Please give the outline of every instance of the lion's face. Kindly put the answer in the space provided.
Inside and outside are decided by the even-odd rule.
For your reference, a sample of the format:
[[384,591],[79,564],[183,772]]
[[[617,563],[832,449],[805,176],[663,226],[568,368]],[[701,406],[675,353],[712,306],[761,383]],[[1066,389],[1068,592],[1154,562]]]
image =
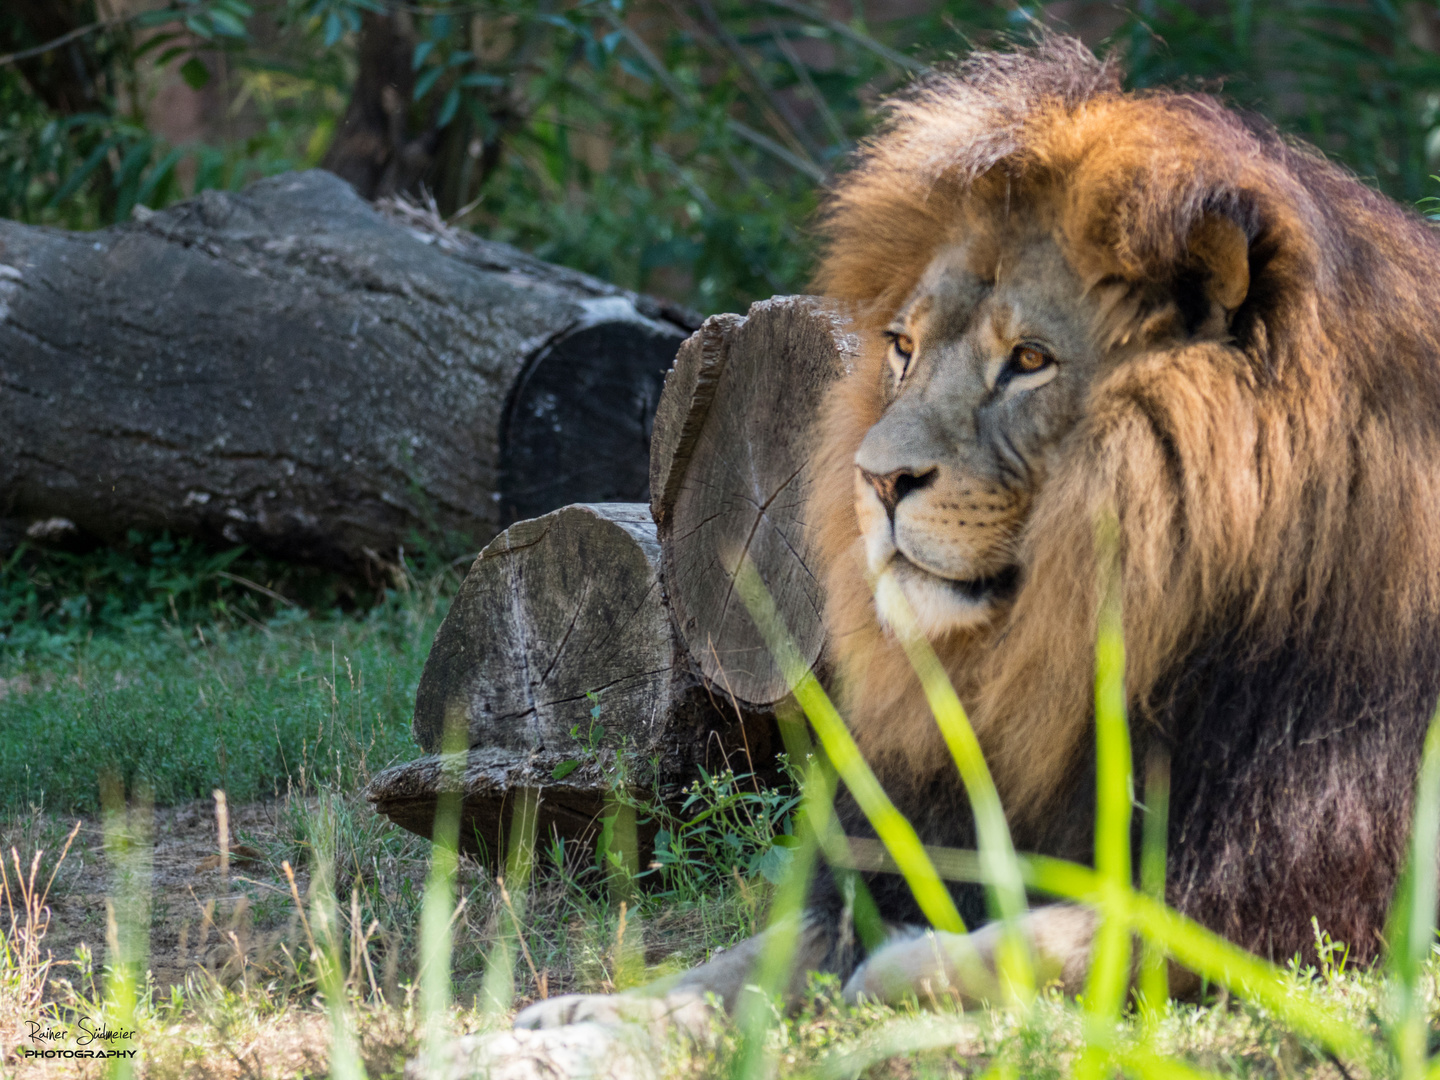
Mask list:
[[978,232],[940,250],[884,332],[888,366],[884,415],[868,430],[854,459],[856,508],[871,573],[891,570],[928,635],[992,621],[1019,585],[1018,540],[1059,443],[1075,424],[1100,363],[1092,339],[1097,306],[1047,230],[1032,225]]

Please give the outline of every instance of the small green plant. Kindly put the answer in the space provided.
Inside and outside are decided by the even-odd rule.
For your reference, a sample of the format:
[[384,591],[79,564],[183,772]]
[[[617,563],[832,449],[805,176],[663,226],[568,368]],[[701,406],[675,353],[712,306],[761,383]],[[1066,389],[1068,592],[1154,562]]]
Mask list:
[[598,761],[602,743],[607,730],[600,722],[601,711],[600,696],[594,691],[586,691],[586,698],[590,701],[589,722],[585,734],[581,735],[579,723],[571,726],[569,733],[571,738],[580,743],[581,747],[580,756],[560,763],[552,770],[552,779],[559,781],[570,775],[586,761]]
[[[1440,222],[1440,196],[1429,196],[1420,200],[1418,204],[1419,209],[1433,221]],[[1432,175],[1429,179],[1434,183],[1440,186],[1440,175]]]
[[77,645],[95,634],[157,635],[167,626],[289,623],[312,611],[324,614],[338,607],[354,610],[384,599],[383,594],[358,596],[352,583],[334,574],[310,570],[258,556],[241,546],[218,550],[187,537],[149,536],[132,530],[123,543],[80,553],[22,544],[0,561],[0,647],[11,666],[32,658],[72,654]]
[[726,770],[715,775],[701,768],[700,777],[684,790],[684,799],[676,810],[644,805],[639,810],[661,823],[655,837],[653,863],[640,877],[657,877],[662,886],[656,896],[682,901],[709,893],[738,876],[745,879],[759,878],[775,886],[785,879],[797,844],[793,815],[801,800],[796,791],[762,786],[754,776]]

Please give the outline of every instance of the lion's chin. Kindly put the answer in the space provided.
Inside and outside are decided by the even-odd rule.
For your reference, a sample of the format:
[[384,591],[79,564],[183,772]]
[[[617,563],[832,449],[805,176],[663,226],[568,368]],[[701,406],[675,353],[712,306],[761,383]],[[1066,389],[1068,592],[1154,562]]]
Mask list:
[[[1019,567],[1010,566],[990,576],[967,580],[945,579],[918,567],[898,554],[888,566],[913,612],[921,630],[927,637],[938,638],[952,632],[984,626],[992,620],[1001,608],[1014,594],[1019,582]],[[883,624],[893,625],[895,618],[886,610],[887,602],[882,591],[877,596],[877,612]]]

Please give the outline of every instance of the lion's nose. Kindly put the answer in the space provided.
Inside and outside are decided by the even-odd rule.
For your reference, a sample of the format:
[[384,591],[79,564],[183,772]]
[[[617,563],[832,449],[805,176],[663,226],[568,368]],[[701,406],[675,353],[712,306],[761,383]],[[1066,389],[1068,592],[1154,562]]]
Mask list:
[[918,472],[904,469],[882,474],[872,472],[857,466],[861,474],[877,494],[887,513],[893,519],[895,510],[900,501],[913,491],[920,490],[930,485],[935,479],[937,471],[933,468]]

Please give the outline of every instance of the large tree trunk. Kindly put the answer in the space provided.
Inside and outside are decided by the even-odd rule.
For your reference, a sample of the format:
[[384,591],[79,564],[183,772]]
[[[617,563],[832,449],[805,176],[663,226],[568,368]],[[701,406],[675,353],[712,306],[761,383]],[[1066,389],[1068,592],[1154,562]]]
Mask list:
[[770,774],[776,749],[770,714],[741,713],[706,690],[673,628],[659,580],[660,549],[647,505],[575,505],[511,527],[479,554],[437,635],[419,686],[414,721],[415,739],[430,755],[378,774],[368,792],[377,809],[411,830],[428,835],[444,772],[438,752],[447,744],[469,748],[459,787],[463,793],[463,839],[473,848],[477,836],[492,845],[504,823],[506,796],[516,788],[541,788],[540,826],[572,837],[584,834],[617,784],[644,788],[662,799],[675,799],[698,765]]
[[420,536],[472,551],[506,524],[572,502],[647,498],[649,426],[665,373],[684,332],[685,313],[455,231],[413,209],[383,217],[339,179],[319,171],[264,180],[241,194],[211,192],[142,221],[82,235],[0,221],[0,517],[25,524],[60,517],[103,540],[132,529],[159,530],[251,546],[277,556],[349,568]]
[[[467,69],[456,69],[418,103],[412,99],[418,74],[413,64],[417,41],[412,13],[402,5],[387,12],[363,12],[357,52],[357,76],[346,111],[322,166],[349,181],[364,198],[374,199],[398,193],[430,194],[442,213],[450,214],[471,202],[499,161],[504,137],[520,122],[523,102],[512,84],[490,88],[460,87],[467,101],[442,127],[436,126],[442,100]],[[534,50],[540,28],[527,23],[514,52],[492,75],[501,76],[526,67],[526,59]],[[474,42],[481,14],[459,15],[467,25],[461,36]],[[484,123],[474,109],[483,110]]]
[[415,75],[412,59],[416,44],[411,13],[403,9],[384,13],[363,11],[357,51],[357,75],[349,103],[322,166],[346,180],[367,200],[414,190],[431,166],[439,133],[427,130],[415,135],[409,130]]
[[823,594],[812,569],[813,537],[802,516],[810,487],[809,459],[813,451],[813,423],[826,387],[844,371],[857,345],[844,319],[830,304],[812,297],[782,297],[753,304],[747,316],[723,315],[711,318],[681,348],[656,414],[651,463],[652,508],[663,552],[663,577],[677,627],[693,659],[712,687],[755,709],[771,707],[789,692],[785,681],[731,582],[739,558],[749,557],[774,600],[780,617],[807,664],[817,662],[823,642]]

